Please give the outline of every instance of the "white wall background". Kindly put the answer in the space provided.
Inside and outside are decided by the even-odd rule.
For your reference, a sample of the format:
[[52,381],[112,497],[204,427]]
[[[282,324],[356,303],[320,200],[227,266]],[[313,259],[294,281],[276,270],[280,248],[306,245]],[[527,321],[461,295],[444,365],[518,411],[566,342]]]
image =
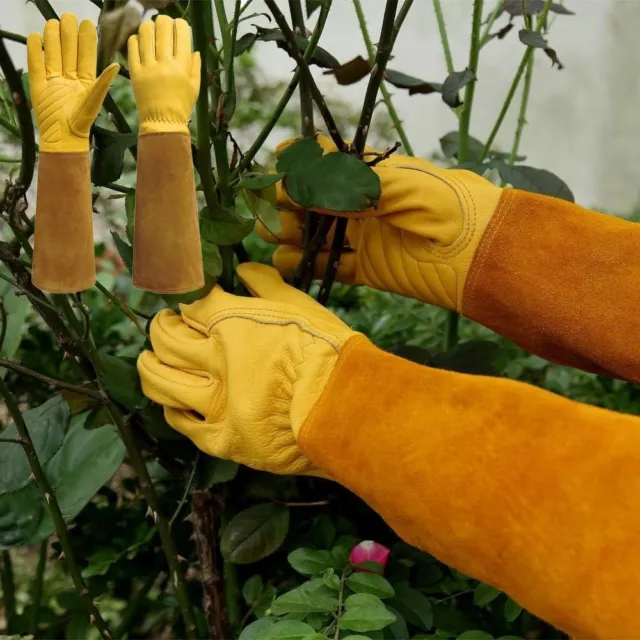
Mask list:
[[[558,16],[553,27],[551,41],[565,66],[563,71],[552,69],[546,57],[538,52],[528,119],[521,148],[529,164],[553,170],[570,185],[580,203],[624,213],[640,202],[640,39],[637,34],[640,21],[640,0],[566,0],[566,6],[575,11],[576,16]],[[471,133],[482,140],[488,136],[520,60],[523,48],[514,29],[504,41],[494,41],[483,50]],[[416,0],[395,52],[393,67],[426,80],[442,81],[446,75],[440,40],[431,1]],[[395,101],[417,153],[427,154],[437,148],[439,136],[456,127],[456,120],[437,95],[409,97],[405,91],[396,90]],[[321,43],[343,62],[364,51],[351,0],[336,0]],[[462,69],[466,64],[471,16],[472,0],[443,0],[456,69]],[[3,29],[24,33],[42,28],[43,20],[34,6],[21,0],[0,0],[0,23]],[[270,44],[262,44],[258,50],[260,63],[266,75],[287,77],[292,65],[285,53]],[[97,18],[97,9],[86,0],[51,0],[57,12],[73,11],[81,18]],[[333,79],[318,76],[319,85],[328,93],[338,91],[357,106],[362,98],[366,82],[347,88],[338,88]],[[372,34],[378,34],[384,5],[383,0],[363,0]],[[512,140],[517,109],[517,100],[497,140],[507,147]],[[25,64],[24,46],[12,43],[11,50],[18,64]],[[262,0],[254,0],[255,11],[263,10]],[[487,0],[487,12],[494,2]],[[279,0],[285,10],[287,0]],[[504,15],[499,24],[507,22]]]

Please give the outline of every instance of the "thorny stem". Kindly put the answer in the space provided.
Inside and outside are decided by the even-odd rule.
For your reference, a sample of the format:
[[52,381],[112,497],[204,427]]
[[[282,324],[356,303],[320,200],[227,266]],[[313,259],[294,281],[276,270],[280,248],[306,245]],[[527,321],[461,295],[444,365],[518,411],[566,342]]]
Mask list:
[[31,636],[37,636],[40,612],[44,583],[44,575],[46,566],[49,540],[47,539],[40,544],[40,548],[38,556],[38,563],[36,569],[36,573],[33,584],[31,600],[31,614],[29,623],[30,629]]
[[6,622],[6,631],[12,634],[15,619],[17,613],[16,608],[15,585],[14,574],[11,556],[9,550],[2,550],[2,564],[0,567],[0,580],[2,588],[4,611],[4,615]]
[[69,391],[92,398],[103,403],[107,399],[101,392],[89,388],[66,383],[49,377],[6,359],[0,357],[0,367],[6,368],[39,380],[47,385],[51,388],[63,389]]
[[344,247],[348,222],[348,218],[342,217],[336,219],[336,227],[330,251],[329,258],[317,298],[320,303],[325,305],[328,301],[338,268]]
[[13,420],[20,437],[22,446],[27,457],[33,475],[43,494],[64,554],[69,572],[76,590],[86,603],[91,620],[96,626],[102,638],[111,639],[111,634],[97,607],[83,578],[72,549],[66,524],[53,490],[40,463],[26,424],[18,406],[18,401],[9,389],[4,381],[0,377],[0,393]]
[[496,0],[496,3],[493,9],[488,18],[485,22],[485,27],[482,33],[480,40],[480,47],[482,48],[491,40],[491,36],[490,31],[497,18],[500,14],[502,10],[503,4],[503,0]]
[[141,334],[146,338],[148,335],[145,329],[141,324],[136,314],[126,303],[121,300],[99,282],[96,281],[95,287],[100,291],[120,309],[133,323]]
[[[269,135],[277,123],[293,95],[300,81],[301,73],[299,67],[295,73],[283,95],[275,108],[266,124],[240,162],[237,169],[233,172],[232,182],[244,171],[248,168]],[[331,2],[328,2],[323,5],[315,28],[302,58],[308,63],[312,57],[317,47],[320,38],[324,29],[329,12]]]
[[518,153],[524,128],[527,123],[526,117],[532,81],[534,66],[535,56],[532,55],[528,60],[523,89],[519,115],[513,144],[509,161],[512,165],[516,160]]
[[[388,88],[385,82],[382,82],[380,86],[381,93],[390,118],[401,141],[404,150],[408,155],[413,156],[414,152],[402,123],[397,112]],[[368,55],[369,64],[373,66],[375,62],[376,52],[370,36],[364,13],[362,6],[361,0],[353,0],[354,7],[357,15],[360,28]]]
[[433,5],[439,30],[448,74],[452,74],[454,71],[454,67],[452,55],[445,21],[440,0],[433,0]]
[[[526,70],[530,59],[533,55],[535,49],[527,46],[503,105],[482,153],[481,160],[485,160],[490,152],[502,124],[510,107],[522,77]],[[546,0],[544,8],[538,17],[535,31],[540,34],[546,22],[546,18],[551,7],[552,0]]]
[[[339,150],[344,151],[345,147],[344,140],[338,130],[337,124],[329,110],[323,95],[314,80],[308,65],[298,47],[294,33],[288,24],[284,15],[277,5],[275,0],[265,0],[265,3],[271,12],[286,41],[289,54],[297,63],[300,70],[301,68],[302,77],[307,79],[313,99],[327,127],[328,132]],[[325,0],[327,5],[331,5],[331,0]]]

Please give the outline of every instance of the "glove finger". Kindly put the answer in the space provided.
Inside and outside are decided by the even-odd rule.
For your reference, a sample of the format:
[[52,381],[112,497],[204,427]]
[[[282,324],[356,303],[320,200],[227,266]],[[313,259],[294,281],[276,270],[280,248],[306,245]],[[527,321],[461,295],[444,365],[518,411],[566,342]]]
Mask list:
[[201,81],[201,58],[199,52],[192,53],[191,72],[190,77],[192,86],[196,95],[199,93]]
[[[280,274],[285,278],[292,278],[297,268],[301,261],[303,253],[301,249],[289,246],[281,246],[274,252],[273,259],[273,264]],[[341,282],[348,284],[362,284],[357,281],[356,274],[357,261],[355,252],[351,251],[345,251],[341,256],[339,266],[336,275],[336,279]],[[323,277],[326,271],[330,256],[330,252],[325,250],[320,252],[317,257],[314,270],[314,279],[319,279]]]
[[147,20],[142,23],[138,32],[138,37],[140,58],[142,65],[150,64],[155,61],[155,33],[153,21]]
[[192,50],[192,38],[191,29],[188,23],[183,19],[176,19],[174,23],[175,36],[174,47],[174,57],[187,63],[191,60]]
[[91,82],[96,79],[97,59],[97,34],[95,26],[93,22],[89,20],[83,20],[80,24],[79,28],[78,45],[78,77],[82,80]]
[[212,405],[217,386],[212,375],[197,375],[166,365],[151,351],[144,351],[138,358],[137,365],[143,392],[148,398],[166,407],[186,411],[194,411],[203,416],[207,415]]
[[157,61],[166,61],[172,59],[174,54],[174,28],[173,21],[169,16],[161,15],[157,17],[155,24],[155,56]]
[[71,13],[64,13],[61,17],[60,25],[61,35],[62,66],[63,74],[66,78],[76,79],[78,70],[78,22],[76,16]]
[[34,102],[40,87],[46,82],[46,76],[44,59],[42,47],[42,36],[38,33],[33,33],[28,36],[27,42],[28,74],[31,97]]
[[107,67],[101,75],[87,91],[87,96],[85,100],[79,104],[71,122],[72,130],[79,135],[83,135],[87,133],[97,116],[113,79],[118,73],[120,66],[117,62]]
[[58,77],[62,75],[62,58],[61,45],[60,24],[58,20],[48,20],[45,25],[44,34],[45,66],[47,79]]
[[161,361],[170,366],[183,369],[205,370],[211,371],[216,362],[216,357],[212,350],[213,346],[209,336],[198,331],[186,324],[181,317],[167,309],[157,313],[151,324],[150,331],[150,337],[154,352]]
[[198,449],[209,455],[224,459],[229,459],[227,455],[230,449],[229,444],[229,439],[222,437],[224,432],[215,425],[201,419],[191,412],[177,410],[169,407],[165,407],[165,418],[168,424],[177,431],[192,441]]
[[133,35],[129,37],[127,45],[128,55],[128,61],[129,69],[132,79],[140,72],[141,63],[139,47],[139,40],[137,35]]

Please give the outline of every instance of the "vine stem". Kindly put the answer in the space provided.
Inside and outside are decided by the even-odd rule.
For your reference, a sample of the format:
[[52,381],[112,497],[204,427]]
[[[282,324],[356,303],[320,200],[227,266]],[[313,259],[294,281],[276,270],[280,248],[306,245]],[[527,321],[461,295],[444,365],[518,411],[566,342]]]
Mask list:
[[[328,132],[339,150],[344,151],[346,146],[335,121],[329,110],[323,95],[316,83],[312,75],[307,62],[300,51],[294,33],[288,24],[284,15],[277,5],[275,0],[264,0],[282,33],[286,41],[289,54],[297,63],[302,75],[301,78],[306,78],[309,84],[309,89],[316,105],[327,127]],[[326,4],[330,5],[332,0],[325,0]]]
[[447,71],[448,75],[454,73],[454,67],[452,55],[445,21],[440,0],[433,0],[433,5],[440,34]]
[[521,141],[524,128],[527,123],[526,117],[532,82],[534,68],[535,56],[532,55],[529,59],[527,64],[520,108],[515,136],[509,160],[510,164],[514,164],[517,156]]
[[6,359],[0,357],[0,367],[6,368],[42,381],[50,387],[69,391],[90,397],[101,402],[105,401],[106,397],[99,391],[76,385],[66,383],[49,377]]
[[[384,80],[380,86],[380,91],[383,97],[384,102],[395,129],[402,143],[403,149],[409,156],[414,156],[414,152],[407,135],[401,120],[397,112],[390,92]],[[368,59],[371,66],[375,63],[376,52],[370,36],[366,20],[362,6],[361,0],[353,0],[354,7],[356,12],[360,28],[367,51]]]
[[[475,91],[476,80],[475,79],[466,86],[465,97],[459,124],[459,137],[457,158],[459,164],[467,160],[469,144],[469,131]],[[480,33],[484,0],[474,0],[472,24],[471,46],[470,47],[468,68],[476,77],[479,62],[480,42]],[[459,339],[459,329],[460,315],[455,311],[449,311],[447,317],[444,348],[447,351],[456,345]]]
[[[235,181],[241,173],[248,169],[251,163],[276,125],[299,84],[301,76],[301,72],[298,67],[283,95],[274,109],[269,119],[253,143],[240,162],[237,168],[232,175],[232,181]],[[323,5],[316,26],[303,55],[303,59],[308,63],[312,57],[317,47],[320,38],[324,30],[331,5],[330,1]]]
[[27,457],[30,468],[43,494],[63,551],[64,557],[76,591],[85,602],[92,622],[98,630],[102,638],[111,639],[111,634],[95,603],[85,582],[74,555],[65,521],[54,493],[39,460],[32,440],[26,424],[19,408],[18,402],[2,378],[0,378],[0,395],[3,399],[18,431],[23,449]]
[[[481,156],[481,160],[486,159],[489,154],[509,109],[521,80],[527,68],[530,59],[533,55],[534,49],[527,46],[515,75],[500,112],[484,148],[483,152]],[[541,33],[553,0],[546,0],[544,8],[538,17],[535,29],[536,33]]]

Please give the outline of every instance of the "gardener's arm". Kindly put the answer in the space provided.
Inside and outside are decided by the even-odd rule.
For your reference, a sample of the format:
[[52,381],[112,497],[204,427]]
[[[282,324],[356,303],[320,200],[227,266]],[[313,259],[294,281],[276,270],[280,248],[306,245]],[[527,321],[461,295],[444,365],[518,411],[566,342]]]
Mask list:
[[640,589],[640,473],[640,419],[573,402],[522,383],[424,368],[381,351],[306,295],[284,284],[273,268],[243,264],[237,274],[256,298],[236,297],[216,288],[207,298],[182,308],[182,316],[163,310],[150,327],[154,352],[143,353],[138,364],[145,394],[165,406],[166,420],[207,453],[273,472],[328,475],[358,494],[380,513],[403,538],[463,572],[502,589],[523,606],[568,633],[581,638],[640,638],[640,622],[635,607]]
[[[502,190],[469,171],[439,169],[425,160],[394,156],[375,167],[382,184],[382,197],[377,208],[350,217],[347,234],[348,246],[337,277],[343,281],[395,292],[457,311],[513,340],[525,349],[558,363],[636,381],[640,381],[640,358],[638,349],[630,348],[638,336],[640,311],[640,225],[587,210],[565,201],[511,189]],[[283,212],[282,246],[275,253],[274,262],[283,274],[290,275],[300,261],[301,213],[282,188],[279,206],[291,209]],[[317,264],[318,276],[324,271],[329,253],[325,249]],[[323,138],[319,140],[328,152],[332,145]],[[275,240],[264,228],[262,233],[267,239]]]

